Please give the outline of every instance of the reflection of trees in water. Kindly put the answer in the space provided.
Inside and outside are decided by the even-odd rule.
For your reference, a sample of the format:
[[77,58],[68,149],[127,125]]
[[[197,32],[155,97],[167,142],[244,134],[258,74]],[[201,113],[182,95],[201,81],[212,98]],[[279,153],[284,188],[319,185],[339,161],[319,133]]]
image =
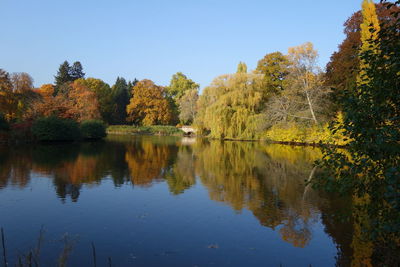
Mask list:
[[169,169],[165,176],[165,178],[169,186],[170,192],[175,195],[183,193],[187,189],[194,185],[196,181],[195,182],[196,177],[194,168],[195,156],[191,147],[192,146],[180,146],[179,149],[176,160],[173,164]]
[[23,188],[29,184],[30,180],[30,175],[32,163],[28,155],[26,155],[23,151],[10,149],[9,147],[3,146],[0,149],[0,190],[5,187],[9,185],[16,186]]
[[[0,162],[1,166],[0,173],[0,188],[9,184],[14,184],[23,187],[28,184],[31,174],[36,173],[47,176],[52,177],[56,190],[58,196],[64,200],[68,194],[74,202],[78,200],[80,188],[82,184],[98,184],[100,180],[110,174],[113,179],[115,185],[124,183],[128,176],[125,160],[117,163],[121,157],[124,158],[125,148],[123,145],[97,142],[95,143],[67,144],[58,143],[50,144],[39,144],[34,146],[12,147],[2,147],[0,151],[0,155],[5,155]],[[122,167],[115,171],[115,166]]]
[[145,186],[150,186],[153,182],[162,180],[170,164],[170,159],[172,154],[176,154],[177,148],[176,146],[166,145],[156,145],[149,140],[145,140],[142,142],[135,142],[134,144],[127,146],[125,159],[128,165],[131,180],[134,185]]
[[196,167],[202,182],[208,188],[211,199],[229,204],[237,211],[247,207],[258,218],[261,224],[274,229],[279,225],[282,238],[296,246],[303,247],[308,243],[311,238],[310,226],[313,220],[317,219],[318,211],[317,205],[321,200],[311,191],[305,199],[303,194],[305,189],[304,182],[308,177],[313,168],[312,162],[305,157],[306,149],[302,148],[298,150],[289,147],[277,146],[264,146],[257,143],[237,142],[211,142],[198,148]]
[[140,138],[113,139],[103,142],[74,144],[44,145],[27,146],[19,149],[0,149],[0,188],[12,184],[23,187],[27,185],[32,172],[42,174],[52,178],[57,195],[64,200],[68,197],[73,201],[77,201],[83,184],[98,185],[102,179],[110,178],[116,187],[126,183],[142,186],[149,186],[156,181],[166,180],[171,194],[180,194],[195,184],[197,176],[207,189],[211,199],[228,204],[238,212],[245,208],[250,210],[263,226],[278,230],[283,240],[299,247],[305,247],[311,239],[311,226],[320,215],[326,231],[338,245],[338,265],[348,265],[351,241],[344,233],[352,234],[351,223],[342,222],[339,218],[344,209],[350,209],[348,202],[337,199],[333,202],[320,197],[310,188],[305,187],[304,182],[312,175],[313,169],[312,162],[321,155],[316,149],[275,145],[267,145],[251,142],[226,142],[198,140],[190,145],[181,144],[176,140],[163,137],[142,137]]

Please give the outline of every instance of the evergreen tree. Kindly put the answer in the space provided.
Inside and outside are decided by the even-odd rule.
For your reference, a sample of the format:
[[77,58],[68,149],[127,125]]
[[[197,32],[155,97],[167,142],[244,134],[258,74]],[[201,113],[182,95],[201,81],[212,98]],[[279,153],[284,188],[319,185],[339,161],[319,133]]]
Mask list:
[[113,122],[117,124],[125,124],[127,115],[126,111],[126,107],[129,103],[130,99],[129,93],[129,89],[128,84],[124,78],[117,77],[117,79],[115,83],[112,87],[112,89],[116,106],[115,112],[113,118]]
[[129,98],[132,98],[133,97],[132,92],[133,92],[132,88],[139,82],[136,78],[132,81],[128,81],[128,90]]
[[55,93],[57,94],[59,90],[60,87],[65,83],[72,81],[71,73],[70,69],[71,69],[69,64],[68,61],[64,61],[60,66],[56,76],[55,77],[55,82],[56,88]]
[[85,74],[83,71],[83,68],[80,62],[78,61],[75,61],[69,71],[70,75],[70,76],[73,81],[80,78],[84,78]]

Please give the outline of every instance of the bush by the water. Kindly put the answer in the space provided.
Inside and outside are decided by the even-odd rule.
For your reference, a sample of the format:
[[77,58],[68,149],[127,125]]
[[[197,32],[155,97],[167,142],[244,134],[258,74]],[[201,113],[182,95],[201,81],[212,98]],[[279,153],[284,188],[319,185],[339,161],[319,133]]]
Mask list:
[[159,125],[147,126],[141,126],[119,125],[112,125],[107,128],[107,132],[111,134],[134,134],[155,135],[183,135],[183,131],[180,129],[174,126]]
[[9,129],[9,125],[5,119],[3,114],[0,114],[0,131],[8,131]]
[[106,137],[106,128],[103,122],[102,121],[94,120],[88,120],[82,122],[80,127],[81,133],[82,138],[87,139],[100,139]]
[[33,124],[32,129],[32,133],[35,138],[40,141],[67,141],[78,140],[80,137],[80,131],[79,124],[73,120],[63,119],[55,117],[48,117],[44,118],[37,119]]

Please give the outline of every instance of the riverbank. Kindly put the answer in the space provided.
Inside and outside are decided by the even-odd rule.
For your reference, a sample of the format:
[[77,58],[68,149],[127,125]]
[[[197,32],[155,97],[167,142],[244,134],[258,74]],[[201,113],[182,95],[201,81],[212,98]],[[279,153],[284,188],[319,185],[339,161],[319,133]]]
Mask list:
[[[334,146],[343,147],[347,144],[343,140],[342,136],[338,134],[333,135],[327,127],[316,127],[302,128],[293,126],[286,128],[273,128],[260,135],[258,138],[251,139],[231,138],[226,138],[222,139],[224,141],[256,142],[266,142],[276,144],[281,144],[295,146]],[[124,135],[148,135],[171,136],[184,136],[185,133],[179,128],[172,126],[157,125],[155,126],[141,126],[119,125],[112,125],[107,128],[107,134]],[[220,140],[219,138],[215,138],[211,136],[200,136],[206,138]]]
[[112,125],[107,128],[107,134],[131,135],[158,135],[165,136],[169,135],[174,136],[183,136],[184,132],[180,129],[174,126],[157,125],[151,126],[142,126],[120,125]]

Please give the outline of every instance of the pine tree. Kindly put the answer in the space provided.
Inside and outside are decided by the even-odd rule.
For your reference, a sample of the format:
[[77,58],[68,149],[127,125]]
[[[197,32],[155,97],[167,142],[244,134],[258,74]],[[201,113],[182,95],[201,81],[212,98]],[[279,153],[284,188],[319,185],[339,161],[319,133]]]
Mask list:
[[125,124],[126,122],[127,113],[126,112],[126,108],[130,101],[129,90],[128,84],[124,78],[117,77],[117,79],[115,83],[112,87],[114,98],[114,100],[116,104],[116,109],[113,117],[114,123],[119,124]]
[[55,77],[56,93],[56,95],[59,90],[60,87],[65,83],[72,81],[71,73],[70,70],[70,66],[68,62],[69,61],[64,61],[60,66],[56,76]]
[[83,68],[80,62],[78,61],[75,61],[69,71],[70,75],[70,76],[73,81],[80,78],[84,78],[85,74],[83,71]]

